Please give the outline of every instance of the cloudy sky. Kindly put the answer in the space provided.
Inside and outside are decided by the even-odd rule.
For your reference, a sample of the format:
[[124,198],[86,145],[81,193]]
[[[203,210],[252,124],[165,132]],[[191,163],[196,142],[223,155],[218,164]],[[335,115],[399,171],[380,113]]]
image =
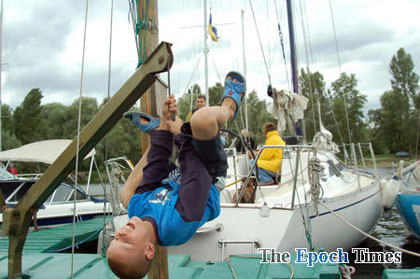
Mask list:
[[[4,20],[2,42],[2,102],[14,107],[19,106],[27,93],[33,88],[40,88],[44,94],[43,103],[59,102],[68,105],[79,96],[80,88],[83,38],[86,1],[50,0],[25,1],[21,0],[5,0],[4,5]],[[369,102],[366,109],[379,107],[379,96],[390,87],[389,61],[401,46],[411,54],[418,74],[420,65],[420,20],[418,14],[420,10],[420,0],[355,0],[351,1],[331,0],[342,72],[354,73],[358,81],[358,89],[367,96]],[[285,0],[251,1],[253,9],[248,1],[207,0],[207,11],[211,9],[213,23],[217,25],[220,41],[215,43],[208,39],[209,55],[209,85],[222,80],[225,74],[231,69],[243,72],[243,63],[241,29],[241,9],[244,13],[245,45],[248,89],[257,91],[261,99],[266,97],[266,90],[269,80],[256,29],[260,34],[261,42],[273,86],[280,88],[288,88],[287,74],[282,55],[277,27],[278,19],[284,35],[287,56],[289,52]],[[159,0],[159,39],[173,43],[175,62],[171,71],[172,90],[181,96],[188,86],[197,83],[204,89],[203,28],[203,0],[185,0],[179,1]],[[339,77],[340,71],[335,44],[329,0],[295,0],[294,6],[299,68],[309,66],[312,71],[320,71],[324,76],[328,85]],[[107,96],[111,1],[90,0],[89,5],[83,86],[83,95],[97,98],[99,102]],[[111,72],[111,94],[116,91],[135,70],[137,63],[133,29],[128,19],[128,1],[114,0]],[[252,9],[255,14],[257,25],[253,22]],[[307,35],[304,40],[304,30]]]

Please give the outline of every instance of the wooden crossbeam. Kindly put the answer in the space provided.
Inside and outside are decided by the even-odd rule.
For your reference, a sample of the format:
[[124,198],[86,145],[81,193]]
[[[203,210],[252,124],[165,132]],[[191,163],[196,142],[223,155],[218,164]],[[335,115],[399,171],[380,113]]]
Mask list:
[[[22,268],[21,264],[23,247],[31,220],[32,212],[37,210],[75,167],[77,139],[75,138],[72,142],[31,188],[19,202],[15,208],[11,208],[6,206],[3,212],[3,231],[9,235],[9,250],[8,273],[9,278],[20,278],[22,273]],[[81,161],[88,153],[122,117],[123,113],[130,109],[135,103],[155,81],[157,77],[155,74],[167,71],[172,65],[173,61],[173,57],[169,43],[162,42],[148,58],[145,62],[114,95],[105,105],[83,129],[80,134],[79,149],[79,160]]]

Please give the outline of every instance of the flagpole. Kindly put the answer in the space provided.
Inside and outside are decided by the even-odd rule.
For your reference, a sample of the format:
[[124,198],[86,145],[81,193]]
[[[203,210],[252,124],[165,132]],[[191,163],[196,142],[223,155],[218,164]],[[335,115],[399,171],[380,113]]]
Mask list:
[[204,0],[204,29],[204,49],[203,49],[205,61],[205,90],[206,102],[206,106],[209,106],[208,85],[208,54],[209,50],[207,44],[207,15],[206,10],[207,6],[207,2],[208,1]]

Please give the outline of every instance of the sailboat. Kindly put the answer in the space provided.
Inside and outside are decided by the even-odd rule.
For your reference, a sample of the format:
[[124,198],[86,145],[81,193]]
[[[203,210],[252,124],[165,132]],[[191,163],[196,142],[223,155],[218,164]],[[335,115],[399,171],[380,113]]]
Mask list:
[[[277,249],[279,251],[295,252],[295,248],[306,248],[312,250],[324,249],[331,252],[339,248],[347,250],[363,241],[365,237],[362,233],[372,232],[382,212],[380,179],[374,174],[368,173],[357,168],[344,165],[336,156],[337,146],[332,140],[331,134],[324,127],[316,136],[316,140],[310,145],[264,146],[259,151],[269,148],[282,148],[284,155],[281,172],[281,183],[255,188],[255,201],[248,203],[238,202],[243,193],[235,182],[238,177],[246,177],[245,185],[250,180],[255,163],[249,172],[247,155],[237,155],[234,150],[229,158],[229,173],[232,178],[226,180],[226,186],[220,195],[221,207],[220,216],[201,227],[190,241],[182,245],[167,248],[170,254],[189,254],[193,260],[208,261],[222,261],[233,255],[255,253],[261,248]],[[300,98],[292,93],[290,98]],[[323,126],[320,118],[320,128]]]

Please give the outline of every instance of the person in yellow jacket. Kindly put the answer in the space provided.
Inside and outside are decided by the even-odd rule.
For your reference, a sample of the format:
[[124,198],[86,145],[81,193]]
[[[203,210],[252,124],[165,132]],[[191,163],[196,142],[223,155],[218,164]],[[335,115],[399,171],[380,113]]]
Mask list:
[[[266,148],[261,153],[257,162],[258,172],[258,179],[261,185],[265,185],[274,184],[276,176],[281,167],[283,154],[283,148]],[[280,145],[284,146],[285,143],[278,133],[276,124],[270,122],[266,122],[263,127],[263,131],[266,137],[265,145]]]

